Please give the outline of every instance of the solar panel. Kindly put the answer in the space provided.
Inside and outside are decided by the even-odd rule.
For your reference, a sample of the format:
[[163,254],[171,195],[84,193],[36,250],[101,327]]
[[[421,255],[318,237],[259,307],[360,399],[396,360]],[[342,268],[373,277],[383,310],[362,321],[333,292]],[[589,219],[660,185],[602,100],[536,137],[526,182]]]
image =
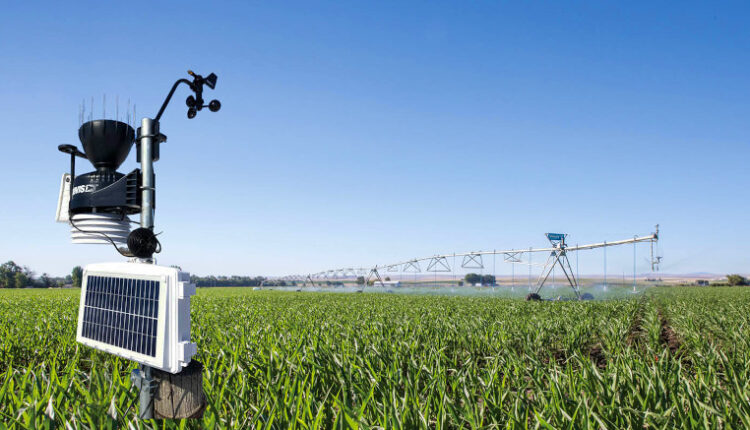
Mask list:
[[134,279],[103,276],[91,276],[87,279],[89,284],[86,291],[82,333],[83,337],[153,357],[156,353],[158,305],[160,282],[151,280]]
[[85,345],[176,374],[182,367],[186,366],[197,351],[196,345],[190,341],[190,296],[195,294],[195,286],[189,282],[189,274],[175,268],[132,262],[128,263],[102,263],[89,265],[84,268],[78,324],[77,341]]

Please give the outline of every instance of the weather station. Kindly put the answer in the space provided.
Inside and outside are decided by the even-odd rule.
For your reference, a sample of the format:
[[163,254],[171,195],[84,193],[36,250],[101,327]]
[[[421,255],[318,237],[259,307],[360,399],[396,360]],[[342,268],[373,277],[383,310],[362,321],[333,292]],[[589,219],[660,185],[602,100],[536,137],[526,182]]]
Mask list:
[[[187,117],[193,119],[204,107],[215,113],[222,107],[217,99],[204,105],[203,94],[204,85],[213,90],[218,78],[212,73],[205,77],[188,71],[193,80],[180,79],[175,82],[155,117],[142,119],[136,132],[131,124],[119,121],[119,104],[116,119],[93,119],[93,100],[88,121],[84,122],[85,107],[81,109],[78,136],[84,151],[71,144],[59,145],[58,150],[70,155],[70,171],[62,177],[56,217],[57,221],[70,225],[72,243],[112,245],[126,261],[90,264],[83,269],[76,339],[81,344],[140,363],[130,376],[139,391],[139,418],[197,418],[202,416],[206,403],[202,385],[202,364],[193,358],[197,352],[197,345],[191,341],[190,298],[196,291],[188,273],[176,268],[157,265],[153,254],[161,252],[161,244],[154,230],[154,217],[156,196],[154,162],[159,160],[160,144],[166,142],[166,136],[160,132],[160,119],[179,84],[186,84],[193,93],[187,99]],[[135,143],[139,167],[126,174],[117,171],[128,156]],[[96,170],[76,176],[76,161],[78,157],[87,159]],[[136,215],[140,218],[137,223],[129,218]],[[138,224],[137,228],[131,230],[131,224]],[[135,109],[131,120],[135,121]]]

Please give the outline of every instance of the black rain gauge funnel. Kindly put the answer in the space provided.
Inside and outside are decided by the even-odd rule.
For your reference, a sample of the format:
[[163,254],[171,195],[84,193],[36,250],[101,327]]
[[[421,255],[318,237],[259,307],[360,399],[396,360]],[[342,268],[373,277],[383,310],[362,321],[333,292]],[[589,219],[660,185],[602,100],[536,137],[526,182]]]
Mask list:
[[87,159],[99,170],[116,170],[126,159],[134,142],[135,132],[131,126],[122,122],[114,120],[94,120],[85,123],[79,128],[78,135],[83,147]]

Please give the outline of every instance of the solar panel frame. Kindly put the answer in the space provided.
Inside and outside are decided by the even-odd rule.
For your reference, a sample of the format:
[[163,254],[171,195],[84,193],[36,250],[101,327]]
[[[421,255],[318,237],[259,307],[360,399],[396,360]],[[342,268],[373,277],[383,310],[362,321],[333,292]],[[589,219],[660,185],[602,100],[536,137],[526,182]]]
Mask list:
[[[164,352],[167,320],[168,295],[170,284],[169,276],[165,275],[138,273],[113,273],[109,270],[87,269],[83,276],[77,333],[77,341],[85,345],[135,361],[161,368],[164,367]],[[137,316],[134,312],[155,314],[155,318],[148,318],[155,327],[155,337],[152,351],[146,344],[135,347],[126,347],[125,342],[126,333],[116,328],[116,319],[126,315]],[[99,289],[102,278],[108,278],[115,282],[107,287],[112,291],[121,291],[126,280],[145,282],[155,282],[158,287],[157,304],[156,308],[135,310],[139,303],[133,300],[132,292],[128,302],[127,295],[108,293]],[[109,333],[103,325],[99,336],[93,337],[91,330],[87,325],[87,309],[100,312],[99,321],[108,321]],[[130,333],[142,336],[143,332],[151,328],[146,326],[146,318],[137,318],[137,324]],[[129,312],[112,311],[105,308],[113,306],[119,309],[124,304],[130,307]],[[131,339],[129,345],[134,345],[136,339]],[[160,266],[150,266],[156,268]]]
[[[168,267],[137,261],[124,262],[100,263],[90,264],[84,267],[76,339],[81,344],[175,374],[189,364],[192,358],[197,352],[197,346],[191,339],[190,297],[196,294],[195,285],[190,282],[190,274],[173,267]],[[156,310],[156,342],[151,350],[141,344],[141,349],[133,347],[133,341],[129,336],[145,331],[149,334],[153,334],[153,326],[136,325],[131,331],[122,326],[122,318],[139,314],[153,316]],[[138,300],[133,304],[132,289],[128,289],[127,282],[134,281],[158,283],[158,307],[137,309]],[[115,320],[114,324],[107,322],[107,339],[93,334],[89,323],[93,322],[92,316],[86,314],[92,310],[101,311],[102,306],[110,318]],[[105,298],[103,307],[101,297],[95,295],[102,292],[97,283],[101,281],[100,277],[111,283],[121,278],[132,281],[119,280],[120,284],[107,285],[108,293],[118,292]],[[112,326],[120,331],[112,331]]]

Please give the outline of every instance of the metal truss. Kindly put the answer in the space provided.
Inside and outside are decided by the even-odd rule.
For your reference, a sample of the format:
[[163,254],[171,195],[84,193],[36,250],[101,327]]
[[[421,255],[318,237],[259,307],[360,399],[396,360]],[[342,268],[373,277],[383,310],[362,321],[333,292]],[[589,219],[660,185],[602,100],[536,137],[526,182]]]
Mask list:
[[407,273],[417,273],[421,272],[421,269],[419,263],[420,260],[416,259],[403,263],[403,267],[402,272]]
[[446,257],[444,256],[435,256],[429,260],[426,270],[428,272],[452,272],[450,265]]
[[381,287],[384,287],[385,285],[378,271],[377,267],[375,267],[370,270],[365,280],[365,285],[370,285],[370,281],[372,280],[373,282],[373,286],[377,281],[379,283]]
[[523,254],[523,252],[511,252],[503,254],[504,260],[505,262],[512,263],[522,263],[521,257]]
[[544,285],[556,265],[559,265],[565,275],[568,282],[578,298],[581,298],[579,286],[572,269],[564,247],[563,247],[555,251],[551,252],[546,264],[537,282],[534,292],[538,294]]
[[[477,252],[471,253],[463,255],[463,260],[461,266],[463,268],[484,269],[483,261],[482,257],[483,253],[481,251]],[[491,253],[494,254],[494,251]]]

